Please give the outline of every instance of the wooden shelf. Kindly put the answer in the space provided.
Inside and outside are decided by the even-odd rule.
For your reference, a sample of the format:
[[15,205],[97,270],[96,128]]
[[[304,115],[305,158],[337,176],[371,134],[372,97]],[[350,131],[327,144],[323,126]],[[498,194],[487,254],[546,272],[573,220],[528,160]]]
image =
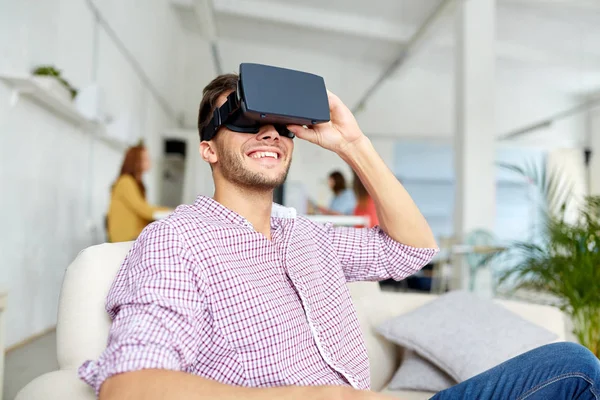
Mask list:
[[4,74],[0,74],[0,80],[13,89],[13,95],[11,103],[14,107],[20,97],[25,97],[59,117],[65,120],[91,134],[96,138],[114,148],[121,150],[127,148],[129,144],[121,140],[106,135],[104,124],[97,121],[91,120],[79,112],[71,101],[63,99],[41,85],[29,76],[23,76]]

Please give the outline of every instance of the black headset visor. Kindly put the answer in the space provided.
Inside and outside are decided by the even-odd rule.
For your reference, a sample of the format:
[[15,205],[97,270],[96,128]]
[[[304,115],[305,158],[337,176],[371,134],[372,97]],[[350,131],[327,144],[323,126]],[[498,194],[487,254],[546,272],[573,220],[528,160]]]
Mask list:
[[329,106],[325,84],[322,77],[304,72],[264,65],[242,63],[240,69],[237,90],[231,93],[224,104],[213,111],[213,117],[208,125],[201,132],[202,140],[211,140],[222,126],[237,132],[257,134],[263,125],[274,125],[280,135],[293,138],[293,133],[286,129],[286,125],[314,125],[330,121]]

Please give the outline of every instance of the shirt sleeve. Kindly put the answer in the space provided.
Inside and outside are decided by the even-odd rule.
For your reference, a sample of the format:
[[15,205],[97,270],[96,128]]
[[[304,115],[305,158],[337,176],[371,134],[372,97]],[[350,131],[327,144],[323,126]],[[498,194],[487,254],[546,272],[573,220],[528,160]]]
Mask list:
[[397,242],[388,235],[378,226],[371,228],[330,227],[329,234],[334,247],[340,261],[347,281],[378,281],[388,279],[401,280],[417,272],[431,261],[439,249],[434,248],[417,248]]
[[99,393],[100,387],[105,380],[115,374],[145,369],[162,369],[184,371],[198,358],[199,349],[206,345],[209,326],[204,294],[206,289],[197,264],[179,236],[165,223],[159,222],[151,225],[144,230],[128,254],[108,294],[106,309],[113,320],[106,349],[96,361],[86,361],[79,369],[79,376]]

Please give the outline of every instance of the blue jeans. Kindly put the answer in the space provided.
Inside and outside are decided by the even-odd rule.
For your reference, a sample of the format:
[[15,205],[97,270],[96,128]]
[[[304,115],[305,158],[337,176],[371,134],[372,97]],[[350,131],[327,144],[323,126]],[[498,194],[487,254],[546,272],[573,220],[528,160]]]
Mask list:
[[596,400],[600,399],[600,361],[586,348],[578,344],[565,342],[547,345],[525,353],[444,391],[438,393],[431,399],[436,400],[472,399],[483,400],[554,400],[573,399],[584,400],[591,399]]

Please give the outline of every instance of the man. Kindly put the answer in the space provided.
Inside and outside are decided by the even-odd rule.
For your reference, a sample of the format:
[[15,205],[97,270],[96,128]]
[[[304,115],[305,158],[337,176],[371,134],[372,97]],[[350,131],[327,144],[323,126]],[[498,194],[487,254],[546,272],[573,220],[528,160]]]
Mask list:
[[[352,166],[375,201],[381,226],[370,229],[336,228],[315,224],[289,210],[272,204],[273,189],[284,182],[292,157],[294,140],[280,135],[272,125],[263,126],[257,134],[238,133],[222,127],[214,139],[200,142],[200,156],[212,166],[215,189],[214,198],[199,197],[193,206],[180,206],[171,216],[146,228],[132,247],[110,290],[106,307],[113,321],[107,348],[97,361],[88,361],[79,369],[80,376],[97,390],[101,400],[124,399],[383,399],[388,397],[369,391],[369,363],[346,283],[358,280],[404,279],[429,262],[437,250],[431,230],[406,191],[385,165],[346,107],[334,94],[329,95],[331,122],[310,129],[297,126],[287,127],[297,136],[336,153]],[[510,370],[545,368],[556,350],[570,363],[567,373],[583,374],[587,379],[558,379],[563,367],[541,371],[524,383],[505,376],[503,366],[439,394],[440,398],[496,398],[498,385],[511,392],[511,399],[549,386],[567,388],[565,381],[576,382],[589,395],[600,374],[589,353],[576,346],[557,349],[544,348],[523,360],[509,361]],[[208,124],[214,109],[224,103],[227,95],[236,89],[237,75],[220,75],[205,88],[199,116],[199,130]]]

